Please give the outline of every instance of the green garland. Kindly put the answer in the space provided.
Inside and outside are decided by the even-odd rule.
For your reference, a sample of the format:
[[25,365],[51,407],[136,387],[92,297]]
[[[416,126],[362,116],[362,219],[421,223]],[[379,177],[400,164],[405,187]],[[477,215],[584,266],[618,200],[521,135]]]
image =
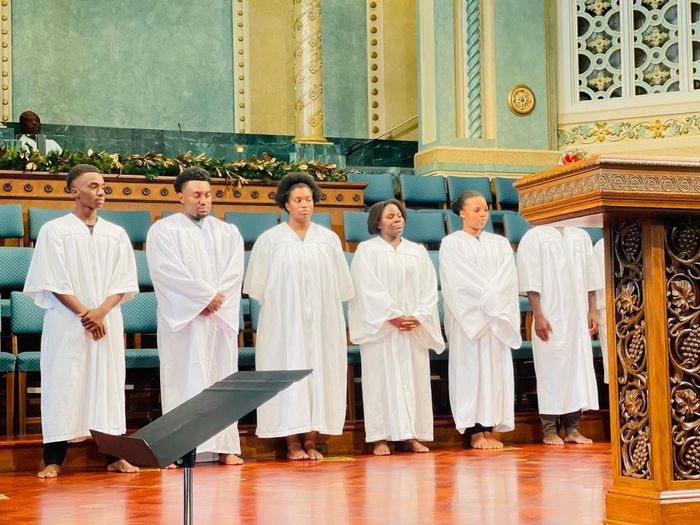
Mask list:
[[175,176],[185,168],[196,166],[204,169],[214,178],[225,178],[239,186],[244,184],[249,180],[268,182],[280,180],[287,172],[298,171],[307,173],[320,181],[343,182],[347,180],[346,171],[337,168],[335,164],[326,164],[316,161],[290,163],[279,161],[265,153],[258,159],[254,156],[247,160],[228,161],[205,158],[204,154],[194,155],[190,152],[184,153],[174,158],[168,158],[159,153],[133,154],[124,154],[101,152],[96,153],[91,150],[84,152],[63,151],[62,153],[52,152],[42,155],[36,151],[28,152],[21,150],[0,148],[0,170],[47,171],[53,173],[66,172],[78,164],[93,164],[106,174],[127,174],[142,175],[150,180],[160,176]]

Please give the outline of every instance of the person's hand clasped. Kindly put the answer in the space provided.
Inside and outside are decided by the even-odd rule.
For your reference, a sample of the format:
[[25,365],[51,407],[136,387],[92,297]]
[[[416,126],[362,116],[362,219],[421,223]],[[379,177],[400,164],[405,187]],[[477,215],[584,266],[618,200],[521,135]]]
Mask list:
[[85,330],[91,334],[94,340],[101,340],[106,334],[106,329],[104,323],[105,313],[99,307],[94,309],[91,309],[81,316],[81,323]]
[[214,313],[220,309],[223,303],[225,297],[222,293],[218,292],[215,296],[210,302],[204,309],[201,313],[204,317],[210,315]]
[[416,318],[412,316],[408,316],[404,315],[390,320],[388,322],[401,331],[411,331],[417,328],[420,323]]

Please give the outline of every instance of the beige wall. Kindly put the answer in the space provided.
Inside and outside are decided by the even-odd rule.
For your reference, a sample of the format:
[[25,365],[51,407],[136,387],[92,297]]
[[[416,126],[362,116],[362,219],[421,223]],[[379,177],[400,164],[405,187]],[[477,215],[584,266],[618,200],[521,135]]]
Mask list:
[[[408,0],[384,0],[383,4],[384,38],[384,66],[385,70],[384,87],[386,95],[386,103],[385,124],[387,130],[418,114],[418,101],[416,47],[416,3]],[[408,140],[417,140],[417,121],[410,125],[405,126],[393,133],[393,138]]]
[[294,107],[294,34],[293,30],[294,6],[290,0],[266,0],[250,2],[249,7],[251,116],[251,133],[295,135]]

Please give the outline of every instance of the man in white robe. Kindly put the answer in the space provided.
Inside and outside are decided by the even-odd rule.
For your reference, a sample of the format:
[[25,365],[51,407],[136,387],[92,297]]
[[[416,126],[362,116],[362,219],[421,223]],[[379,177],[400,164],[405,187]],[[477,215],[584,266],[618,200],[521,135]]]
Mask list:
[[[238,343],[240,297],[243,272],[243,240],[236,227],[209,215],[211,208],[211,187],[208,173],[200,168],[187,168],[176,178],[174,185],[184,211],[159,220],[149,230],[146,247],[149,269],[158,301],[158,342],[160,365],[162,407],[164,413],[170,411],[213,384],[238,370]],[[240,442],[236,422],[196,448],[198,453],[218,453],[220,462],[226,464],[240,464]]]
[[[342,433],[346,410],[347,349],[346,332],[342,303],[353,296],[352,281],[339,239],[335,233],[311,221],[314,204],[320,200],[321,193],[311,176],[291,172],[281,180],[276,191],[276,203],[289,212],[289,221],[269,229],[258,238],[252,250],[244,283],[244,292],[260,304],[256,349],[256,370],[282,370],[313,369],[311,375],[292,385],[257,409],[257,436],[264,438],[286,437],[289,460],[321,459],[322,455],[316,450],[316,434],[337,435]],[[303,444],[298,437],[303,434]]]
[[[90,429],[121,436],[126,430],[124,389],[125,383],[125,368],[123,326],[120,303],[130,299],[138,290],[135,260],[131,244],[125,231],[120,227],[97,217],[96,212],[105,202],[104,181],[98,169],[89,165],[78,165],[69,172],[66,182],[75,200],[75,212],[46,223],[40,230],[24,289],[45,312],[41,344],[41,408],[45,467],[36,475],[41,478],[59,476],[66,454],[68,441],[81,441],[90,435]],[[109,456],[108,471],[137,472],[137,468],[124,461]]]
[[[601,276],[589,234],[578,228],[556,228],[548,226],[537,226],[526,232],[518,247],[517,258],[520,291],[527,294],[533,313],[533,351],[536,375],[539,412],[543,422],[544,442],[550,445],[561,445],[565,442],[587,444],[592,441],[579,433],[578,424],[582,410],[598,409],[598,396],[593,364],[591,336],[598,329],[595,292],[602,287]],[[558,434],[556,423],[559,416],[566,433],[564,441]]]
[[[349,329],[353,343],[360,345],[361,358],[364,423],[367,443],[375,443],[373,454],[387,456],[390,452],[386,441],[405,441],[410,451],[427,452],[427,448],[418,441],[433,441],[433,422],[429,349],[441,353],[445,347],[440,325],[437,307],[437,280],[434,268],[424,247],[400,237],[403,230],[405,211],[402,204],[392,199],[372,205],[368,221],[369,232],[378,236],[359,244],[352,261],[351,270],[356,295],[349,303]],[[394,321],[405,316],[416,321],[409,329]]]
[[491,431],[505,432],[514,430],[514,381],[512,351],[521,345],[517,274],[512,248],[505,237],[482,231],[488,219],[488,207],[484,197],[475,192],[464,192],[453,204],[453,212],[458,213],[463,221],[463,229],[450,234],[442,241],[439,254],[441,280],[445,303],[445,328],[449,344],[449,387],[451,408],[457,430],[461,433],[469,430],[472,447],[482,449],[501,448],[503,444],[492,436]]
[[598,337],[601,349],[604,375],[604,383],[609,384],[609,374],[608,351],[606,295],[605,284],[605,250],[604,239],[600,239],[594,246],[594,252],[596,256],[601,274],[601,280],[602,288],[596,291],[596,304],[598,312]]

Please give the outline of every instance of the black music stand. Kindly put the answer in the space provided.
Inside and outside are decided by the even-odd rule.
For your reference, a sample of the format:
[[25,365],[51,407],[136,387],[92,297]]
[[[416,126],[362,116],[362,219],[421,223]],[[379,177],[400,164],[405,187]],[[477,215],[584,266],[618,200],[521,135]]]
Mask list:
[[310,374],[312,370],[292,370],[288,371],[251,371],[237,372],[218,382],[136,432],[129,436],[116,436],[94,430],[90,431],[101,452],[124,459],[131,463],[144,466],[164,468],[176,462],[183,467],[184,497],[184,524],[192,525],[192,469],[195,465],[196,447],[215,435],[295,382]]

